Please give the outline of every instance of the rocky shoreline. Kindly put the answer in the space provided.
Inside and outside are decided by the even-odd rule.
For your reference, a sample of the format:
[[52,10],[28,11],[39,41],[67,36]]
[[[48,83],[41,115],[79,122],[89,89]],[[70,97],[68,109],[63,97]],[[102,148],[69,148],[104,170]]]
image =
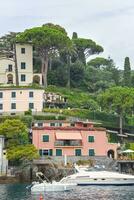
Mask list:
[[20,180],[16,177],[14,177],[10,176],[12,177],[8,176],[0,176],[0,184],[7,184],[20,183]]

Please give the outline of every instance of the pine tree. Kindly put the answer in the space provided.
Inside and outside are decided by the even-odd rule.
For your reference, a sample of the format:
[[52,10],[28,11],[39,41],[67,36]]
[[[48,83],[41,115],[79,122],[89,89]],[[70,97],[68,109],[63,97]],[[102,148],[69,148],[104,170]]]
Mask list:
[[125,58],[124,67],[124,74],[123,85],[125,86],[129,86],[127,87],[131,86],[131,68],[130,64],[129,57],[127,57]]

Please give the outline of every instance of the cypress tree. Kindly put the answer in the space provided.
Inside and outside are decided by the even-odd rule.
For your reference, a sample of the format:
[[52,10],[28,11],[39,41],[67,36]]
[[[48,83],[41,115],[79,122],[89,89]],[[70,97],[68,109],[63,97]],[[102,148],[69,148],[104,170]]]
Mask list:
[[123,79],[124,77],[123,84],[125,86],[126,86],[130,87],[131,85],[131,68],[130,64],[129,57],[127,57],[125,58],[124,67],[124,75]]
[[72,39],[78,39],[78,35],[77,32],[73,32]]

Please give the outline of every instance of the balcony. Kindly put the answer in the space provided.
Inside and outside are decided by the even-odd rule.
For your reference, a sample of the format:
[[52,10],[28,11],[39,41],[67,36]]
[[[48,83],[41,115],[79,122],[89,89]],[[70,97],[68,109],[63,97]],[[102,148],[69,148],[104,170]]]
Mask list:
[[69,140],[67,141],[56,141],[55,144],[56,148],[57,146],[62,147],[74,147],[77,146],[75,147],[82,146],[82,141],[73,141]]

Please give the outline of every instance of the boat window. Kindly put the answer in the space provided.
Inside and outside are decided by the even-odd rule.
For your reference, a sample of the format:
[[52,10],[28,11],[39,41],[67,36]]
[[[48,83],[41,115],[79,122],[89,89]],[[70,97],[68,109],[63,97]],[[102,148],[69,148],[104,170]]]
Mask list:
[[100,180],[104,180],[106,179],[102,179]]
[[124,180],[127,180],[125,177]]
[[96,180],[98,179],[93,179]]

